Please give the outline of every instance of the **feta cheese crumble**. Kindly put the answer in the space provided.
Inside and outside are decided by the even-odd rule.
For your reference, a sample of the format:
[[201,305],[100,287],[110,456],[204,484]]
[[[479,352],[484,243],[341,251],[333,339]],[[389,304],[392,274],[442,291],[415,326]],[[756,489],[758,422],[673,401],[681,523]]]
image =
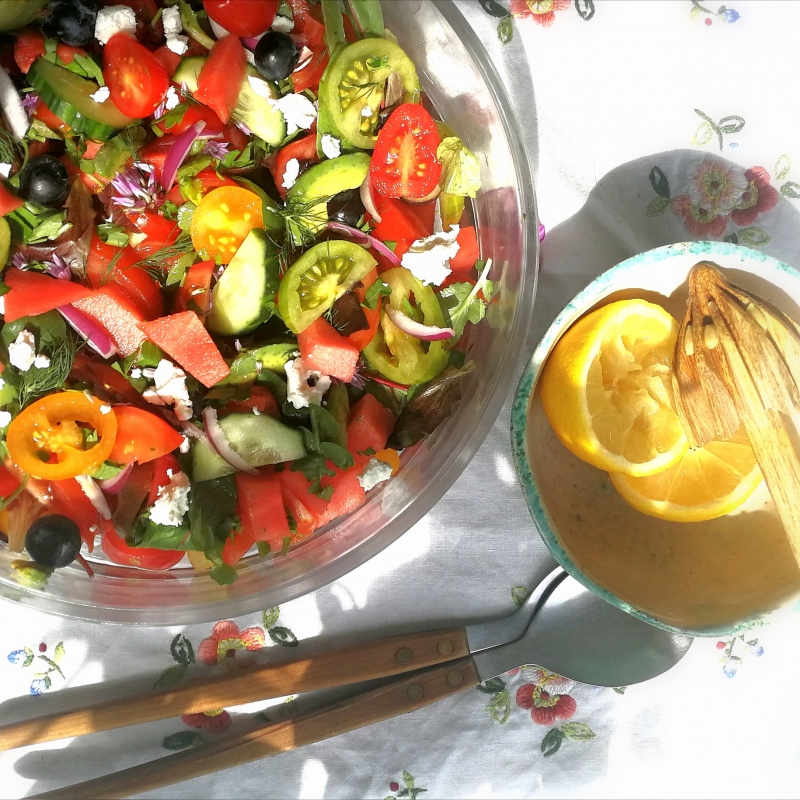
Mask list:
[[8,178],[12,167],[11,163],[4,162],[0,164],[0,175],[4,178]]
[[170,483],[158,490],[158,497],[150,509],[150,520],[157,524],[174,527],[180,525],[189,508],[188,497],[191,487],[187,475],[181,471],[171,475],[169,469],[167,473],[170,478]]
[[294,30],[295,24],[294,20],[290,18],[277,14],[276,15],[271,25],[271,29],[278,32],[289,33]]
[[142,377],[142,370],[139,368],[133,368],[130,373],[130,377],[134,379],[138,379]]
[[289,189],[293,187],[299,175],[299,162],[297,158],[292,158],[287,162],[282,179],[282,184],[283,188]]
[[37,354],[34,359],[33,366],[40,369],[46,369],[50,366],[51,362],[50,357],[44,354]]
[[15,341],[8,346],[10,364],[22,372],[26,372],[33,366],[36,357],[35,348],[35,339],[32,333],[25,329],[19,332]]
[[5,428],[10,424],[12,417],[11,413],[7,411],[0,411],[0,428]]
[[112,409],[110,405],[106,404],[101,404],[100,409],[101,414],[105,415],[111,412]]
[[[291,135],[300,129],[310,129],[317,115],[317,111],[311,101],[305,96],[301,94],[289,94],[276,100],[270,97],[267,98],[270,106],[276,108],[283,114],[287,128],[287,136]],[[249,78],[251,85],[257,79]]]
[[337,139],[329,134],[325,133],[321,139],[321,148],[325,156],[330,159],[338,157],[341,153],[341,142]]
[[186,385],[186,373],[167,359],[161,359],[153,374],[155,385],[154,389],[147,389],[143,394],[144,399],[151,404],[162,406],[173,406],[176,416],[181,420],[189,420],[192,415],[192,403],[189,397]]
[[323,396],[331,386],[331,378],[317,371],[307,369],[300,357],[287,361],[284,367],[287,378],[287,400],[297,409],[308,407],[311,403],[319,405]]
[[179,55],[183,55],[188,50],[188,37],[180,34],[182,34],[183,28],[180,16],[180,10],[175,6],[170,7],[165,7],[162,12],[162,23],[166,40],[166,46],[173,52]]
[[5,314],[5,298],[4,296],[0,296],[0,314]]
[[373,113],[374,113],[370,105],[365,105],[361,111],[361,116],[364,118],[368,118],[372,117]]
[[101,45],[105,45],[115,34],[122,32],[136,34],[136,19],[134,11],[127,6],[119,5],[117,6],[106,6],[98,10],[95,27],[95,38]]
[[169,85],[164,101],[166,110],[172,110],[180,104],[180,98],[173,85]]
[[96,102],[100,103],[104,102],[109,99],[110,95],[110,89],[106,86],[101,86],[98,90],[91,94],[90,93],[90,98]]
[[419,280],[425,285],[441,285],[451,272],[449,265],[449,260],[458,253],[460,246],[456,240],[459,229],[459,225],[452,225],[450,232],[440,232],[414,241],[407,251],[401,258],[401,265],[406,268]]
[[189,452],[191,444],[189,438],[185,435],[181,444],[179,447],[179,451],[183,454],[187,454]]
[[376,486],[390,478],[392,474],[392,467],[388,464],[373,457],[367,464],[358,478],[359,483],[366,493]]

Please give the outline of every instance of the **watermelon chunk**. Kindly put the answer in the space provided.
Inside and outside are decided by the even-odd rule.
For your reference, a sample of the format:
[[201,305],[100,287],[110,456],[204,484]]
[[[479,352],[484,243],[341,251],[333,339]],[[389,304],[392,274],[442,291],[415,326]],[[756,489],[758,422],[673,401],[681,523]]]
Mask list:
[[146,337],[170,356],[185,370],[209,388],[230,374],[230,369],[197,315],[192,311],[185,311],[147,322],[140,322],[139,327]]
[[347,431],[348,441],[348,450],[358,462],[358,456],[368,456],[373,455],[384,449],[395,423],[395,418],[391,411],[387,408],[371,394],[367,393],[353,406]]
[[320,317],[298,335],[298,343],[302,358],[306,368],[317,371],[345,382],[351,381],[355,374],[360,353],[358,349],[330,325],[324,317]]
[[90,295],[71,303],[73,306],[93,318],[107,331],[114,341],[120,354],[125,358],[135,352],[145,340],[145,336],[137,325],[144,321],[140,309],[119,284],[110,283],[94,291],[88,290]]

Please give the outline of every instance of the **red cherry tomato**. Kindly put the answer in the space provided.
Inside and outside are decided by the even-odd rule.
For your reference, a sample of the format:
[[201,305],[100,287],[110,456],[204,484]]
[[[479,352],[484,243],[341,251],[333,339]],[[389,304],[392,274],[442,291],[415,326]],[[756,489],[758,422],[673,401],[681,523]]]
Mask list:
[[107,557],[116,564],[138,567],[151,570],[166,570],[176,565],[184,557],[184,552],[178,551],[139,547],[130,547],[116,531],[111,521],[100,519],[101,533],[101,546]]
[[103,55],[104,63],[103,73],[112,101],[122,113],[133,118],[142,118],[152,114],[165,97],[170,81],[167,70],[150,50],[125,33],[117,33],[106,44]]
[[231,33],[239,37],[255,37],[267,31],[272,24],[279,5],[278,0],[259,0],[255,2],[251,0],[203,0],[203,5],[209,17]]
[[391,115],[379,134],[370,165],[372,182],[378,193],[386,197],[419,199],[427,196],[436,188],[442,171],[441,163],[436,159],[436,151],[441,141],[434,121],[430,115],[421,105],[406,103],[398,107]]

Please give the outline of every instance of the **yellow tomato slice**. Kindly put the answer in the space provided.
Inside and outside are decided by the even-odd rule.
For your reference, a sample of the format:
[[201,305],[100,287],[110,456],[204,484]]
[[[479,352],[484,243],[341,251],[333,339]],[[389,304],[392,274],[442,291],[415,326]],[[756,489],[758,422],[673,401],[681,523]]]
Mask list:
[[210,259],[218,259],[225,264],[229,263],[244,240],[253,228],[264,228],[261,199],[254,193],[241,187],[224,186],[213,190],[204,196],[193,213],[190,230],[193,246],[198,252],[205,251]]

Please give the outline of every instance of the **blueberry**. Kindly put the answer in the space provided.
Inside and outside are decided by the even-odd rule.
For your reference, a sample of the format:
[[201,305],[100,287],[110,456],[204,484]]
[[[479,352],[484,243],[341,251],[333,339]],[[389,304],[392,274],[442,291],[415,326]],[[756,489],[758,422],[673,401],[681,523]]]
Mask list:
[[299,56],[299,50],[290,36],[285,33],[274,31],[268,31],[260,40],[254,52],[255,66],[264,79],[272,81],[279,81],[288,78],[294,70],[298,62]]
[[55,158],[49,155],[43,155],[31,159],[20,174],[20,193],[23,198],[46,207],[53,208],[61,207],[69,194],[70,186],[68,173],[63,164]]
[[80,532],[76,523],[63,515],[55,514],[50,514],[41,517],[34,521],[27,531],[25,539],[25,548],[33,560],[41,564],[54,568],[64,567],[74,561],[80,550],[81,544]]
[[94,36],[97,13],[97,3],[90,0],[55,0],[50,7],[50,24],[56,37],[66,44],[75,47],[85,46],[91,42]]

